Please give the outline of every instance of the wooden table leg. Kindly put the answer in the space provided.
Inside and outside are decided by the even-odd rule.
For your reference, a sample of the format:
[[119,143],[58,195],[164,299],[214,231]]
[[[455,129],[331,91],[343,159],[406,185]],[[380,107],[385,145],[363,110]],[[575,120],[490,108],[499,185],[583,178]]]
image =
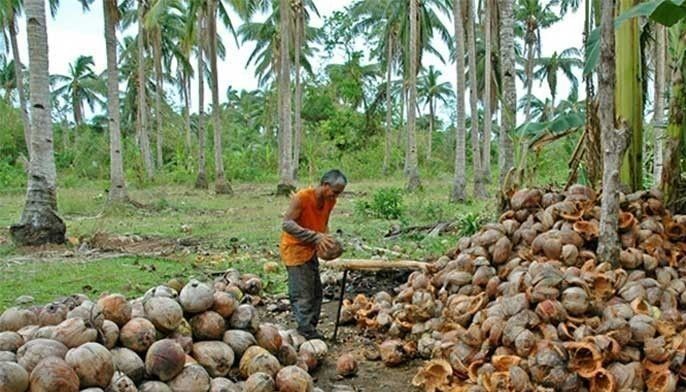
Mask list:
[[347,282],[348,269],[344,269],[339,300],[337,311],[335,326],[333,336],[332,338],[333,342],[336,342],[338,329],[339,325],[342,307],[344,296],[345,291],[345,287]]

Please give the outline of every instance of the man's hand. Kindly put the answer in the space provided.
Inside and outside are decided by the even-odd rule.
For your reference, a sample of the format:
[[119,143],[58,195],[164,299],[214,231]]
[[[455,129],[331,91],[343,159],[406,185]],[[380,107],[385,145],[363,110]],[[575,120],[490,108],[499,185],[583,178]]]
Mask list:
[[327,234],[320,234],[320,238],[317,243],[317,252],[322,253],[326,252],[336,245],[336,240],[331,236]]

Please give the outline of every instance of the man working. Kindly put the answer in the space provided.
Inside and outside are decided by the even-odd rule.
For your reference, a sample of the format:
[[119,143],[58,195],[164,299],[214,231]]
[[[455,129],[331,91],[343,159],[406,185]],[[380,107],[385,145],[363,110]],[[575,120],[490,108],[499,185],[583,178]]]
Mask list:
[[319,319],[322,301],[322,288],[319,273],[319,264],[317,253],[325,252],[335,245],[335,239],[328,235],[328,227],[329,217],[338,197],[343,191],[348,183],[344,174],[338,170],[331,170],[324,175],[317,187],[304,189],[295,194],[292,199],[283,221],[280,248],[281,257],[287,268],[289,294],[293,312],[298,325],[298,331],[307,339],[323,338],[316,329]]

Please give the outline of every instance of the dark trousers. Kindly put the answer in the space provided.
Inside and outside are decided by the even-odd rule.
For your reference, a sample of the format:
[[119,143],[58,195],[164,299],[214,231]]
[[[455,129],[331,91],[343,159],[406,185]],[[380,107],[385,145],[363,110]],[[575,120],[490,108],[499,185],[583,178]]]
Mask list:
[[298,327],[298,331],[305,337],[316,333],[316,328],[319,321],[323,295],[321,281],[319,273],[319,261],[315,255],[311,260],[304,264],[297,266],[287,267],[289,295],[292,308]]

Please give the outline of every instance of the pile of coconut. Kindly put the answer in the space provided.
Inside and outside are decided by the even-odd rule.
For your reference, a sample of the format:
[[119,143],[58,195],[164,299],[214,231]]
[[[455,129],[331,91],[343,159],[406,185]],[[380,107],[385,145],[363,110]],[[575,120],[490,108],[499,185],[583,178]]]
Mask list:
[[[256,308],[248,302],[261,291],[262,283],[256,276],[231,270],[210,285],[194,279],[184,285],[177,280],[151,289],[141,298],[130,300],[119,294],[102,295],[95,303],[83,295],[74,295],[43,306],[23,308],[14,306],[0,315],[0,392],[96,391],[119,392],[273,392],[317,391],[309,373],[325,359],[328,346],[321,340],[306,340],[294,330],[285,330],[276,325],[260,322]],[[343,364],[355,369],[354,362]]]

